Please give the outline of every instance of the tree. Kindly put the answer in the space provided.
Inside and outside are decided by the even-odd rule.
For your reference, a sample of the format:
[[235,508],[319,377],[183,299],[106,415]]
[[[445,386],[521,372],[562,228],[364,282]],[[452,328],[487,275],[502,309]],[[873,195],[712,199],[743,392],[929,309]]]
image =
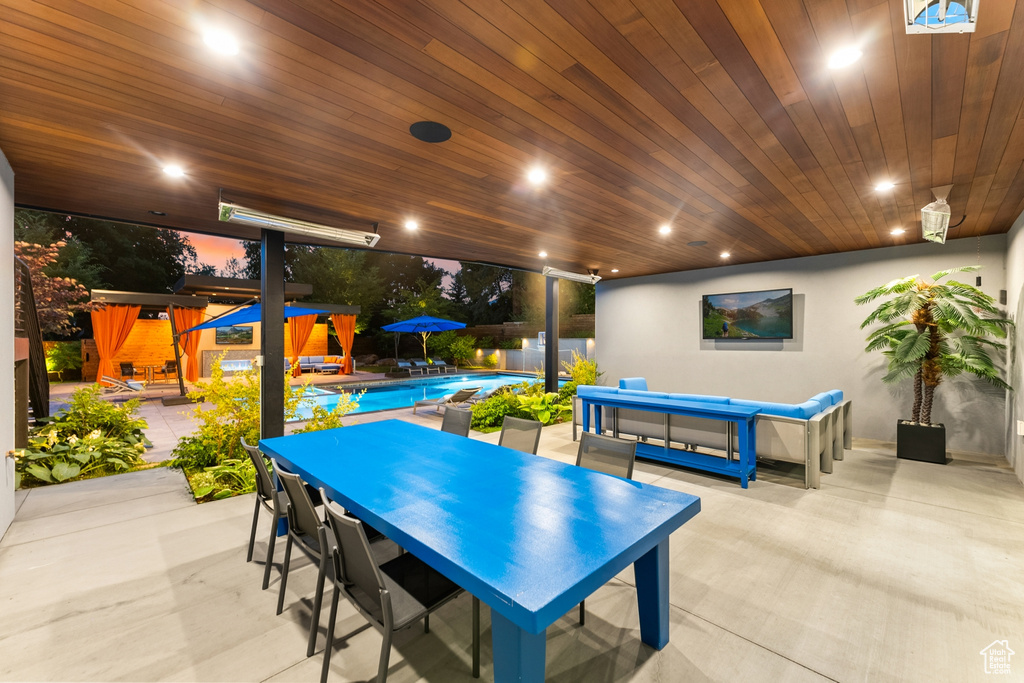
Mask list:
[[309,302],[360,306],[361,310],[356,322],[356,332],[363,332],[374,314],[380,310],[383,303],[384,287],[377,267],[367,265],[367,252],[340,248],[321,247],[295,252],[291,267],[291,273],[294,281],[312,285],[313,293],[309,298]]
[[35,210],[17,209],[15,213],[15,240],[45,246],[49,246],[61,240],[65,245],[58,250],[56,258],[44,271],[47,276],[57,278],[71,278],[90,290],[102,287],[102,268],[92,259],[92,249],[76,237],[66,235],[65,224],[70,217]]
[[946,375],[952,377],[966,372],[1004,389],[1011,389],[1002,379],[986,349],[1006,349],[1004,344],[990,340],[988,336],[1005,338],[1013,322],[1001,317],[993,298],[971,285],[955,281],[938,282],[954,272],[975,272],[980,266],[966,266],[938,272],[928,281],[915,274],[875,288],[855,299],[856,304],[865,304],[882,297],[892,297],[879,305],[861,324],[861,328],[878,323],[883,325],[868,336],[866,351],[880,350],[889,360],[887,374],[881,379],[887,383],[895,383],[912,376],[914,384],[913,422],[931,425],[931,412],[934,392]]
[[25,262],[29,268],[37,316],[41,331],[44,335],[67,336],[80,329],[74,324],[74,313],[93,310],[94,306],[88,300],[89,294],[86,288],[71,278],[47,276],[45,270],[56,262],[58,253],[66,244],[60,241],[47,246],[19,241],[15,245],[15,254]]
[[244,263],[235,257],[232,257],[228,259],[222,272],[223,277],[239,279],[247,279]]

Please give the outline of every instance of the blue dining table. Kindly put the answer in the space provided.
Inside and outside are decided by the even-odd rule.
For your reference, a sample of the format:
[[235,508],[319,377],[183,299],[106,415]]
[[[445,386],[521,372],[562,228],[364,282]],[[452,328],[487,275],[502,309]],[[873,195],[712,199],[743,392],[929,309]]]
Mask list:
[[699,497],[625,479],[398,420],[383,421],[260,440],[260,448],[284,468],[325,489],[330,497],[491,607],[495,681],[544,681],[546,628],[629,565],[633,563],[642,642],[660,651],[669,641],[669,535],[701,510]]

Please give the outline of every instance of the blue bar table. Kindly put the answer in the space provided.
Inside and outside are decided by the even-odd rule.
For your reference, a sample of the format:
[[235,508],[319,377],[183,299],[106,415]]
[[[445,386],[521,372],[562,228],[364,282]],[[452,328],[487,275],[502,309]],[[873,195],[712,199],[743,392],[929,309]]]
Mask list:
[[286,469],[302,476],[310,484],[324,487],[329,496],[491,607],[495,681],[544,681],[546,628],[630,564],[634,565],[642,641],[660,651],[669,640],[669,535],[699,512],[701,502],[696,496],[620,478],[397,420],[385,421],[261,440],[260,448]]

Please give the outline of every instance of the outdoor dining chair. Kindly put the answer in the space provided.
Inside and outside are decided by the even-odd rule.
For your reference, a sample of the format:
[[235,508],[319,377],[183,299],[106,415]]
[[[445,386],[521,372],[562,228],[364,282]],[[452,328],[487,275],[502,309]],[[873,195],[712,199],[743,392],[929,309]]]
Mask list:
[[450,407],[445,410],[442,423],[441,430],[446,432],[468,437],[471,426],[472,418],[472,411],[464,409]]
[[442,407],[446,407],[459,406],[468,402],[470,398],[480,390],[480,387],[469,388],[461,389],[455,393],[436,399],[424,399],[414,401],[413,412],[415,414],[418,407],[425,406],[436,406],[438,413]]
[[172,377],[176,377],[177,373],[177,363],[175,359],[166,360],[162,367],[156,370],[157,373],[162,374],[164,379],[169,382]]
[[536,455],[538,449],[542,423],[538,421],[511,417],[507,415],[504,417],[498,445]]
[[[631,480],[635,461],[636,441],[625,440],[586,432],[581,437],[577,456],[576,465],[585,468]],[[585,600],[579,604],[579,622],[581,626],[585,624]]]
[[[380,565],[375,558],[361,522],[340,512],[321,489],[325,502],[327,525],[333,532],[334,543],[331,553],[334,575],[334,586],[320,683],[326,683],[329,673],[339,599],[343,592],[356,610],[383,634],[376,683],[386,683],[393,634],[423,618],[424,632],[429,633],[429,614],[460,595],[464,590],[408,551]],[[479,599],[473,597],[473,677],[479,679]]]
[[252,462],[257,473],[256,484],[256,500],[246,562],[251,561],[253,553],[260,510],[261,506],[271,513],[272,519],[262,589],[268,589],[279,520],[287,515],[288,500],[283,491],[278,491],[268,470],[263,455],[256,447],[248,445],[243,437],[241,444]]
[[120,373],[123,379],[129,380],[134,378],[137,373],[132,362],[119,362],[120,368]]

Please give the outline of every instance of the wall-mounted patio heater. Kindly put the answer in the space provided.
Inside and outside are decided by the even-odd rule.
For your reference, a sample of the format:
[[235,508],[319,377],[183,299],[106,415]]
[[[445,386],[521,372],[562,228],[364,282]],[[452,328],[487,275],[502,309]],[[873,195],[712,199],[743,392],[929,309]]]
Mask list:
[[905,20],[907,34],[962,33],[975,31],[979,0],[904,0]]

